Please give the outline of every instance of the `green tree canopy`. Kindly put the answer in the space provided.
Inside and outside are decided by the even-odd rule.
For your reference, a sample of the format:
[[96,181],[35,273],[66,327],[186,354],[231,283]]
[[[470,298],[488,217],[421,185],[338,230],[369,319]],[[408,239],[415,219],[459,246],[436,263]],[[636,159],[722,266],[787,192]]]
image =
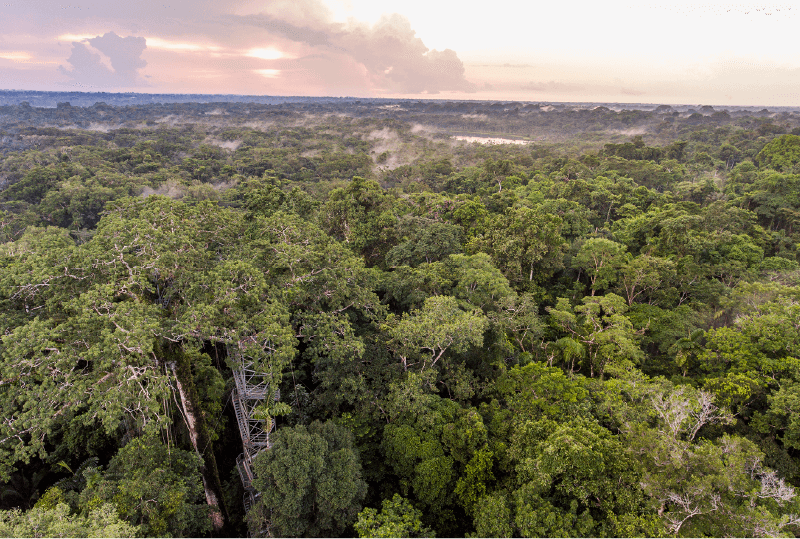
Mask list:
[[800,136],[792,134],[786,134],[774,139],[765,145],[756,157],[756,161],[762,166],[770,167],[776,170],[786,172],[791,171],[794,166],[800,163]]
[[348,430],[330,421],[324,423],[316,421],[307,426],[283,427],[273,437],[272,448],[259,454],[254,463],[254,471],[257,477],[253,484],[260,495],[257,504],[247,516],[254,533],[267,527],[276,536],[294,536],[316,537],[341,534],[356,521],[367,487],[361,476],[361,466],[357,451],[353,448],[352,436]]
[[398,494],[394,494],[392,498],[383,500],[380,512],[372,508],[365,508],[358,516],[358,520],[354,526],[360,537],[392,538],[409,537],[435,537],[434,533],[421,523],[422,512],[416,509],[409,501]]

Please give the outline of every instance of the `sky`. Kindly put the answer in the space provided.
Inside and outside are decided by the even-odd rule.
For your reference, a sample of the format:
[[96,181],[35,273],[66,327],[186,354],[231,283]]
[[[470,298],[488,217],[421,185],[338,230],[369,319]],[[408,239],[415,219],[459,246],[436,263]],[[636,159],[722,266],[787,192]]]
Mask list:
[[569,1],[503,0],[459,3],[427,0],[0,0],[0,89],[82,91],[384,97],[536,101],[701,104],[720,106],[800,106],[800,2],[731,2],[619,0]]

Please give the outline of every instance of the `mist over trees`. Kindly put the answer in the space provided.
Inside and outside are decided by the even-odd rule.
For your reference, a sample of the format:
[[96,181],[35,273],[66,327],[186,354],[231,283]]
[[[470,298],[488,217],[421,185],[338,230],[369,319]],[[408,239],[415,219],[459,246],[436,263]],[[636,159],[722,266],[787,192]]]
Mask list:
[[[548,536],[796,536],[800,533],[800,239],[800,114],[794,111],[620,105],[276,98],[276,102],[140,103],[82,103],[68,96],[50,108],[19,102],[0,106],[0,533],[5,536]],[[252,481],[242,482],[241,400],[234,377],[243,356],[269,378],[270,389],[250,415],[262,424],[272,446],[252,457]]]

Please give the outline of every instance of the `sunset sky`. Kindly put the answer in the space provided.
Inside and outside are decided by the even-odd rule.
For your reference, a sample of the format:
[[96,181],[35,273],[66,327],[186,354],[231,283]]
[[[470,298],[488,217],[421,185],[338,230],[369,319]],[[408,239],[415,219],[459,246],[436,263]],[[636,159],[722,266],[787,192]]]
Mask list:
[[434,0],[192,0],[0,0],[0,89],[339,96],[568,101],[769,106],[800,106],[800,2],[721,2],[612,0],[587,2],[496,0],[489,2],[441,2]]

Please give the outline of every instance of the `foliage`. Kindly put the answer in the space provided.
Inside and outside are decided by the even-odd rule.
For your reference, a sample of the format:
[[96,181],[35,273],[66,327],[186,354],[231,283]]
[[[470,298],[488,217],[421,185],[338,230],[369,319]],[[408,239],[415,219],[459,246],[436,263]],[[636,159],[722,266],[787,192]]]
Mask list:
[[[245,513],[251,534],[401,536],[760,536],[799,535],[800,368],[800,172],[797,153],[800,116],[787,112],[661,106],[643,111],[552,104],[307,98],[274,106],[254,102],[115,106],[0,106],[0,535],[235,535],[243,533]],[[277,423],[270,447],[255,458],[257,502],[246,512],[235,458],[244,448],[230,400],[239,353],[273,377],[268,399],[255,407],[257,417]],[[451,139],[453,133],[527,138],[528,144],[475,144]]]
[[33,538],[37,537],[137,537],[141,532],[139,527],[131,525],[118,517],[114,505],[109,503],[103,504],[95,508],[87,515],[70,515],[70,507],[64,503],[59,503],[51,508],[36,507],[24,513],[18,510],[0,511],[0,535],[7,537]]
[[[422,375],[411,372],[407,380],[392,387],[387,404],[387,411],[391,413],[391,422],[384,427],[381,447],[386,460],[397,478],[402,496],[412,496],[429,514],[440,515],[434,523],[428,517],[426,524],[432,527],[441,535],[447,535],[457,528],[454,516],[457,496],[463,500],[470,495],[465,492],[476,487],[457,482],[459,471],[472,464],[476,454],[487,442],[487,429],[480,414],[474,408],[463,408],[451,400],[419,392]],[[473,477],[465,480],[472,482],[479,478]]]
[[[615,294],[611,293],[604,296],[588,296],[583,298],[582,305],[572,308],[565,298],[560,298],[555,307],[548,309],[553,323],[563,329],[571,339],[582,345],[584,360],[590,375],[602,378],[608,366],[624,370],[639,362],[644,355],[636,343],[638,335],[629,319],[623,314],[628,310],[624,300]],[[573,372],[574,359],[569,368]]]
[[407,499],[395,494],[391,500],[387,499],[382,501],[382,508],[380,512],[370,508],[366,508],[359,514],[358,519],[354,526],[360,537],[435,537],[432,531],[424,527],[421,522],[422,513],[413,507]]
[[198,472],[201,462],[195,454],[175,448],[169,448],[154,438],[136,438],[127,443],[111,460],[105,473],[90,478],[86,488],[80,493],[79,506],[84,511],[110,503],[122,519],[140,527],[141,533],[147,536],[196,536],[211,530],[211,521]]
[[434,366],[448,350],[457,353],[465,352],[469,346],[481,346],[483,339],[483,333],[489,322],[478,309],[468,312],[461,310],[456,299],[450,296],[433,296],[425,300],[421,309],[413,311],[398,320],[391,315],[387,319],[385,327],[390,339],[389,346],[400,359],[404,371],[417,364],[420,371]]
[[330,421],[323,423],[316,421],[306,427],[301,425],[293,428],[283,428],[275,435],[272,448],[259,454],[254,463],[254,470],[257,475],[254,486],[260,494],[258,505],[263,507],[269,516],[266,524],[276,536],[305,536],[316,537],[341,533],[354,523],[366,491],[366,484],[361,478],[361,467],[357,451],[353,447],[352,436],[348,430]]
[[789,171],[800,162],[800,136],[790,134],[786,134],[774,139],[764,146],[756,157],[757,162],[761,165],[769,167],[779,171]]

